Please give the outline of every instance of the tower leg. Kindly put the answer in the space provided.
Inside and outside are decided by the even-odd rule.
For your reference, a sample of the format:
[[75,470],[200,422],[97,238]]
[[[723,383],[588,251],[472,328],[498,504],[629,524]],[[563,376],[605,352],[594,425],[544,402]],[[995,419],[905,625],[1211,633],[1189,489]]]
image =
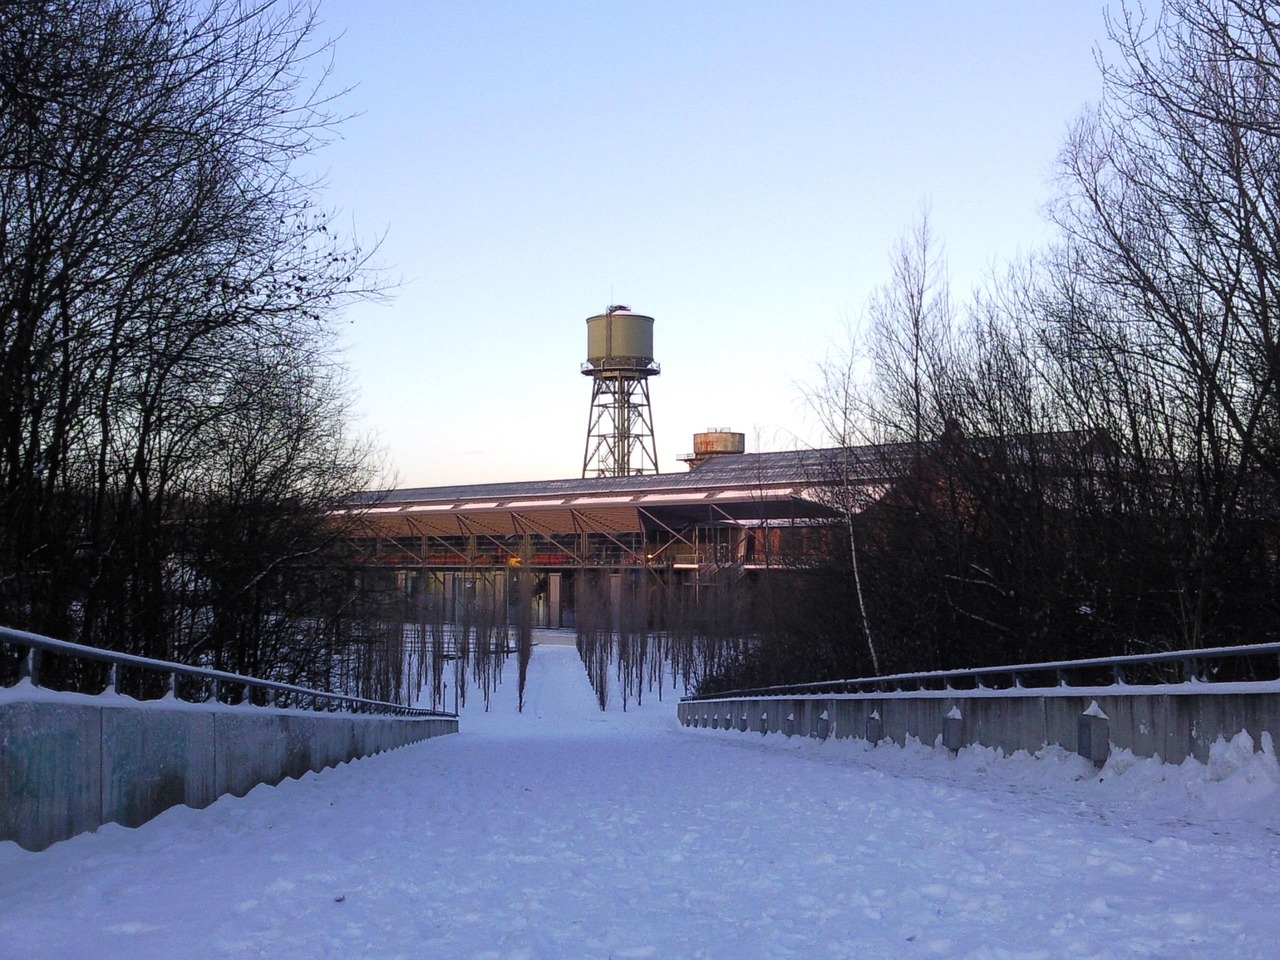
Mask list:
[[609,373],[601,372],[593,378],[593,389],[583,467],[583,476],[627,476],[635,474],[659,472],[647,380],[647,376],[624,371]]

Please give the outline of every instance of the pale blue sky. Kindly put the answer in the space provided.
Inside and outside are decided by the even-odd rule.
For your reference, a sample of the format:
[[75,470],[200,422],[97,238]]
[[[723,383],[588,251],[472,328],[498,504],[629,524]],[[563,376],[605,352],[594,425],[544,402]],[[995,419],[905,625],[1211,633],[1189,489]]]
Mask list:
[[745,431],[750,450],[822,442],[807,426],[798,388],[888,274],[888,251],[927,202],[935,235],[943,241],[957,294],[977,283],[988,269],[1049,236],[1041,211],[1050,194],[1055,156],[1070,121],[1102,90],[1092,51],[1105,32],[1102,3],[971,0],[967,2],[497,2],[322,0],[323,32],[338,35],[335,81],[355,87],[344,106],[359,113],[321,157],[330,181],[327,197],[365,236],[387,231],[381,259],[404,284],[390,303],[348,310],[343,329],[359,398],[360,428],[377,432],[400,486],[571,477],[580,472],[591,383],[577,371],[586,353],[586,317],[616,302],[655,317],[655,354],[664,372],[650,383],[662,470],[680,470],[693,433],[711,426]]

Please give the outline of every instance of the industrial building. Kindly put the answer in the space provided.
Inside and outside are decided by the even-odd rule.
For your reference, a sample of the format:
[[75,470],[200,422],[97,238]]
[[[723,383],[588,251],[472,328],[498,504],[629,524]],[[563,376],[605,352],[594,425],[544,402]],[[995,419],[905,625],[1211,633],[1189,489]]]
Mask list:
[[823,491],[833,478],[849,479],[854,465],[859,484],[884,484],[884,460],[869,449],[861,460],[844,449],[765,453],[723,452],[718,448],[741,448],[741,435],[715,431],[694,438],[701,451],[689,472],[393,490],[364,511],[358,545],[360,564],[395,571],[407,596],[422,596],[442,605],[449,620],[480,593],[501,595],[508,589],[504,573],[527,569],[537,576],[535,615],[539,626],[573,626],[575,589],[585,571],[603,572],[617,577],[642,575],[664,589],[703,589],[754,574],[768,567],[794,567],[812,556],[812,538],[837,515]]
[[642,581],[662,590],[701,590],[753,576],[769,566],[794,566],[813,554],[805,545],[836,515],[823,491],[835,478],[872,485],[883,482],[884,460],[872,451],[830,450],[746,453],[743,434],[713,429],[694,437],[693,452],[681,458],[689,472],[659,474],[648,383],[661,370],[653,356],[653,318],[616,306],[588,319],[588,357],[580,371],[593,379],[582,478],[392,490],[373,495],[372,504],[362,509],[355,545],[361,567],[393,572],[405,597],[455,620],[481,600],[504,608],[517,572],[528,571],[535,579],[532,595],[537,626],[573,626],[578,590],[588,572],[613,578],[615,591],[624,580]]
[[845,529],[841,519],[859,514],[858,525],[868,531],[903,497],[922,504],[944,495],[956,498],[956,469],[968,463],[971,481],[1014,461],[1036,462],[1053,473],[1064,465],[1097,470],[1110,447],[1105,435],[1094,431],[969,440],[952,424],[937,441],[780,452],[745,452],[744,435],[720,428],[695,435],[687,472],[659,474],[648,383],[661,372],[653,356],[653,318],[616,306],[588,319],[588,359],[580,369],[593,383],[581,478],[394,490],[377,494],[355,511],[357,561],[387,584],[391,578],[412,612],[458,623],[481,607],[506,619],[516,607],[515,589],[531,604],[534,626],[574,627],[588,588],[616,611],[625,590],[670,599],[757,581],[765,570],[798,570],[831,556]]

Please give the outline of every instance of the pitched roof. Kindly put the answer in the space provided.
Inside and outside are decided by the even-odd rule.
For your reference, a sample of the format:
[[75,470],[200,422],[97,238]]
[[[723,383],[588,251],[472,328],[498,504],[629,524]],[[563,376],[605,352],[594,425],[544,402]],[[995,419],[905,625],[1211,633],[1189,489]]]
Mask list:
[[777,485],[802,486],[825,483],[837,476],[855,480],[879,480],[896,472],[885,467],[900,467],[910,451],[907,444],[720,455],[711,457],[695,469],[683,472],[621,477],[578,478],[395,489],[364,494],[363,501],[387,504],[444,501],[506,500],[536,497],[671,493],[735,489],[740,490]]
[[1094,432],[1060,432],[1001,439],[967,439],[954,432],[933,441],[712,456],[688,472],[619,477],[580,478],[394,489],[363,494],[357,501],[368,522],[385,531],[403,528],[406,533],[451,536],[480,532],[504,536],[530,528],[571,532],[587,526],[612,531],[638,531],[657,524],[673,526],[696,521],[818,518],[834,513],[817,491],[834,484],[874,486],[902,477],[922,458],[950,442],[958,442],[977,455],[1023,455],[1035,449],[1056,456],[1086,452],[1098,438]]

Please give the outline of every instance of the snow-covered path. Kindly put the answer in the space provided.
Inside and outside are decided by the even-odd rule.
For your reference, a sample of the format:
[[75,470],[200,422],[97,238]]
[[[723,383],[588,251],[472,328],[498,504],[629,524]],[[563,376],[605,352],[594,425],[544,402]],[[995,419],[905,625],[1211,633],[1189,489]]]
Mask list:
[[488,715],[473,707],[463,715],[463,732],[217,803],[203,811],[172,809],[136,831],[111,826],[34,855],[0,843],[0,958],[89,958],[696,958],[972,957],[977,958],[1274,958],[1280,955],[1280,821],[1274,756],[1245,764],[1228,780],[1194,790],[1142,765],[1101,780],[1068,756],[999,760],[981,750],[950,758],[938,752],[681,730],[671,702],[600,714],[572,647],[536,647],[525,715],[514,712],[514,664]]

